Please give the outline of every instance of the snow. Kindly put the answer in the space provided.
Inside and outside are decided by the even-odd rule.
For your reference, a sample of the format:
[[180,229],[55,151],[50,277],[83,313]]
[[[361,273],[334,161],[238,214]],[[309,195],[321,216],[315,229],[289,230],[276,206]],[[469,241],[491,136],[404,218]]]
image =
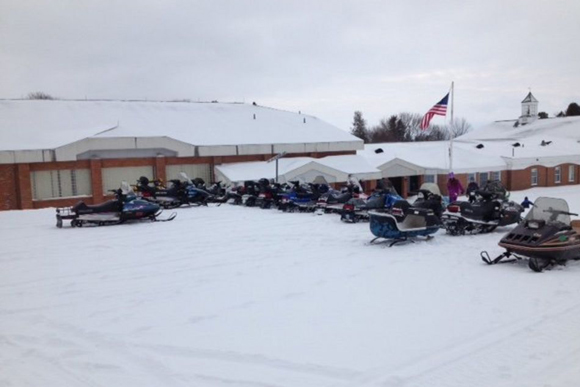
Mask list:
[[[502,251],[496,244],[509,227],[487,235],[452,237],[439,232],[433,240],[392,247],[367,244],[372,238],[368,224],[342,224],[336,215],[288,214],[276,211],[223,205],[219,207],[178,209],[178,216],[172,223],[145,223],[97,228],[56,228],[53,209],[0,212],[0,233],[3,243],[0,270],[0,386],[216,386],[314,386],[382,386],[479,387],[498,386],[555,387],[576,386],[580,376],[580,339],[577,328],[580,323],[580,261],[539,274],[530,271],[524,263],[487,266],[479,259],[479,252],[487,249],[492,257]],[[534,189],[512,193],[513,198],[548,196],[566,198],[572,211],[580,211],[580,192],[577,186]]]
[[241,103],[210,103],[123,101],[80,101],[60,100],[48,101],[0,100],[0,150],[51,149],[88,137],[170,137],[176,140],[195,145],[290,144],[338,142],[350,142],[363,143],[359,139],[340,129],[313,116]]
[[[580,162],[580,143],[567,138],[539,134],[523,138],[518,141],[501,139],[484,141],[472,141],[461,138],[453,141],[453,168],[455,172],[463,173],[507,170],[510,165],[517,164],[519,169],[523,169],[529,166],[541,164],[547,166],[552,166],[564,163],[575,163]],[[421,142],[366,144],[364,150],[357,151],[358,155],[366,158],[371,165],[378,167],[397,158],[426,169],[445,171],[449,170],[449,141],[433,141],[431,142]],[[377,148],[383,149],[383,153],[374,153]],[[540,145],[546,141],[550,141],[549,145]],[[520,147],[512,147],[519,141]],[[483,148],[476,147],[483,144]]]
[[580,140],[580,117],[556,117],[558,118],[539,119],[529,124],[514,127],[516,120],[497,121],[473,130],[458,138],[461,140],[496,140],[500,139],[511,140],[522,140],[531,137],[542,137],[547,141],[557,138],[563,138],[576,140]]
[[[263,161],[264,162],[254,162],[232,163],[224,164],[215,166],[216,170],[229,180],[231,182],[257,181],[261,178],[274,179],[276,172],[276,163]],[[288,172],[301,167],[311,162],[314,158],[306,157],[291,157],[287,158],[282,158],[278,159],[278,173],[281,176]]]
[[[366,158],[358,155],[343,155],[339,156],[329,156],[322,158],[299,157],[295,158],[280,158],[278,161],[278,167],[279,181],[285,182],[293,179],[285,176],[295,171],[308,165],[308,169],[319,172],[322,169],[337,178],[339,182],[347,181],[348,175],[353,175],[359,179],[368,180],[381,179],[381,172],[376,168],[370,165]],[[261,178],[274,179],[276,171],[275,162],[264,162],[253,162],[233,163],[218,165],[215,168],[222,177],[230,182],[256,181]]]
[[[385,143],[379,144],[365,144],[365,149],[356,153],[366,158],[371,165],[379,167],[395,159],[399,159],[429,170],[441,170],[445,172],[449,170],[449,141],[434,141],[428,142]],[[477,143],[460,143],[456,141],[453,144],[453,166],[455,172],[472,172],[506,170],[506,162],[497,151],[496,144],[480,149],[476,148]],[[383,149],[383,153],[374,153],[377,148]],[[496,152],[491,151],[496,148]]]

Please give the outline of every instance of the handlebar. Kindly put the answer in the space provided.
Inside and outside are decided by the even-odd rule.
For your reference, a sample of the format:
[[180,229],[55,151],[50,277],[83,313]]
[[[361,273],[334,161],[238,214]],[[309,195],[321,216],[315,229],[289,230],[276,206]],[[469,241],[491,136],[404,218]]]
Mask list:
[[564,211],[556,210],[555,210],[551,208],[543,210],[543,212],[547,212],[549,213],[561,215],[578,216],[578,214]]

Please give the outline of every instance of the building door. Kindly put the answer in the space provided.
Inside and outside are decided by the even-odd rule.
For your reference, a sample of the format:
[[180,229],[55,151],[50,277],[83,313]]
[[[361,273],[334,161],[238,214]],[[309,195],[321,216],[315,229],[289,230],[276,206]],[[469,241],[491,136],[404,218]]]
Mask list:
[[393,185],[393,186],[399,195],[403,196],[403,177],[391,177],[393,178],[389,178],[389,179]]
[[409,192],[413,192],[418,190],[420,187],[419,182],[420,184],[420,176],[416,175],[417,176],[410,176],[409,179]]

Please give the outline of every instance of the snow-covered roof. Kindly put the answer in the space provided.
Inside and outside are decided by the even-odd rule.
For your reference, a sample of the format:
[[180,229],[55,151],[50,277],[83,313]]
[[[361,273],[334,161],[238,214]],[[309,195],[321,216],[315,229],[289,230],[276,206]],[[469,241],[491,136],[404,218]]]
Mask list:
[[[252,162],[234,163],[218,165],[215,166],[216,171],[221,174],[223,178],[231,182],[256,181],[262,178],[273,179],[275,178],[275,162],[259,161],[261,162]],[[288,172],[311,162],[313,159],[309,157],[292,157],[287,158],[282,158],[278,160],[278,171],[279,175],[283,175]]]
[[[552,166],[568,162],[580,162],[580,143],[567,138],[543,135],[531,135],[518,140],[510,139],[468,140],[462,137],[453,141],[453,170],[457,173],[465,173],[527,168],[533,165],[539,165]],[[435,141],[431,142],[421,142],[366,144],[365,149],[356,153],[366,158],[370,164],[384,171],[395,163],[404,164],[408,167],[413,167],[418,173],[443,173],[450,170],[449,153],[450,142],[446,141]],[[374,152],[380,148],[384,152],[378,153]],[[562,123],[569,122],[565,119]],[[580,119],[576,122],[580,125]]]
[[[183,143],[201,147],[253,146],[262,153],[270,153],[280,151],[274,147],[284,143],[296,151],[334,151],[354,150],[362,148],[361,140],[342,130],[313,116],[274,109],[252,104],[230,103],[155,102],[139,101],[1,100],[0,105],[0,151],[54,149],[87,138],[100,140],[124,138],[169,138]],[[317,144],[312,150],[303,144]],[[252,152],[251,148],[243,152]]]
[[[278,160],[278,177],[280,182],[286,182],[295,179],[309,180],[308,176],[314,178],[319,174],[326,177],[331,176],[327,181],[332,182],[343,182],[347,181],[350,175],[362,180],[373,180],[381,178],[381,171],[370,165],[367,160],[363,157],[355,155],[341,155],[339,156],[330,156],[318,159],[308,157],[288,158],[282,158]],[[249,180],[258,180],[261,178],[273,179],[276,177],[275,172],[275,162],[263,162],[250,162],[216,165],[215,169],[219,176],[219,178],[228,182],[241,182]]]
[[580,117],[555,117],[557,118],[538,119],[525,125],[514,126],[517,120],[497,121],[473,130],[459,137],[458,140],[512,140],[516,141],[525,139],[529,137],[542,137],[546,141],[550,141],[557,137],[576,140],[580,140]]
[[[365,145],[365,149],[356,153],[366,158],[370,164],[382,170],[391,164],[393,160],[399,160],[415,166],[417,170],[426,173],[442,173],[450,169],[449,156],[449,141],[434,141],[430,142],[416,142],[394,143],[370,144]],[[453,169],[457,172],[469,172],[483,170],[500,170],[505,169],[506,163],[500,156],[485,149],[477,149],[475,143],[463,143],[453,142]],[[475,157],[474,152],[480,153],[480,157]],[[375,151],[380,148],[383,152],[379,153]]]

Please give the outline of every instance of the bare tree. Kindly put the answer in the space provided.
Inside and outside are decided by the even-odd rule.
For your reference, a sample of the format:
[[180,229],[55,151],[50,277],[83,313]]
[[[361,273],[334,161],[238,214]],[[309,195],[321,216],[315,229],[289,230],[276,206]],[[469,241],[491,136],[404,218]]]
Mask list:
[[465,134],[469,132],[472,128],[471,124],[469,124],[465,118],[458,118],[453,120],[453,121],[449,126],[449,133],[452,138],[455,138]]
[[52,100],[56,99],[52,96],[46,93],[39,91],[35,92],[31,92],[27,95],[27,99],[34,100]]

